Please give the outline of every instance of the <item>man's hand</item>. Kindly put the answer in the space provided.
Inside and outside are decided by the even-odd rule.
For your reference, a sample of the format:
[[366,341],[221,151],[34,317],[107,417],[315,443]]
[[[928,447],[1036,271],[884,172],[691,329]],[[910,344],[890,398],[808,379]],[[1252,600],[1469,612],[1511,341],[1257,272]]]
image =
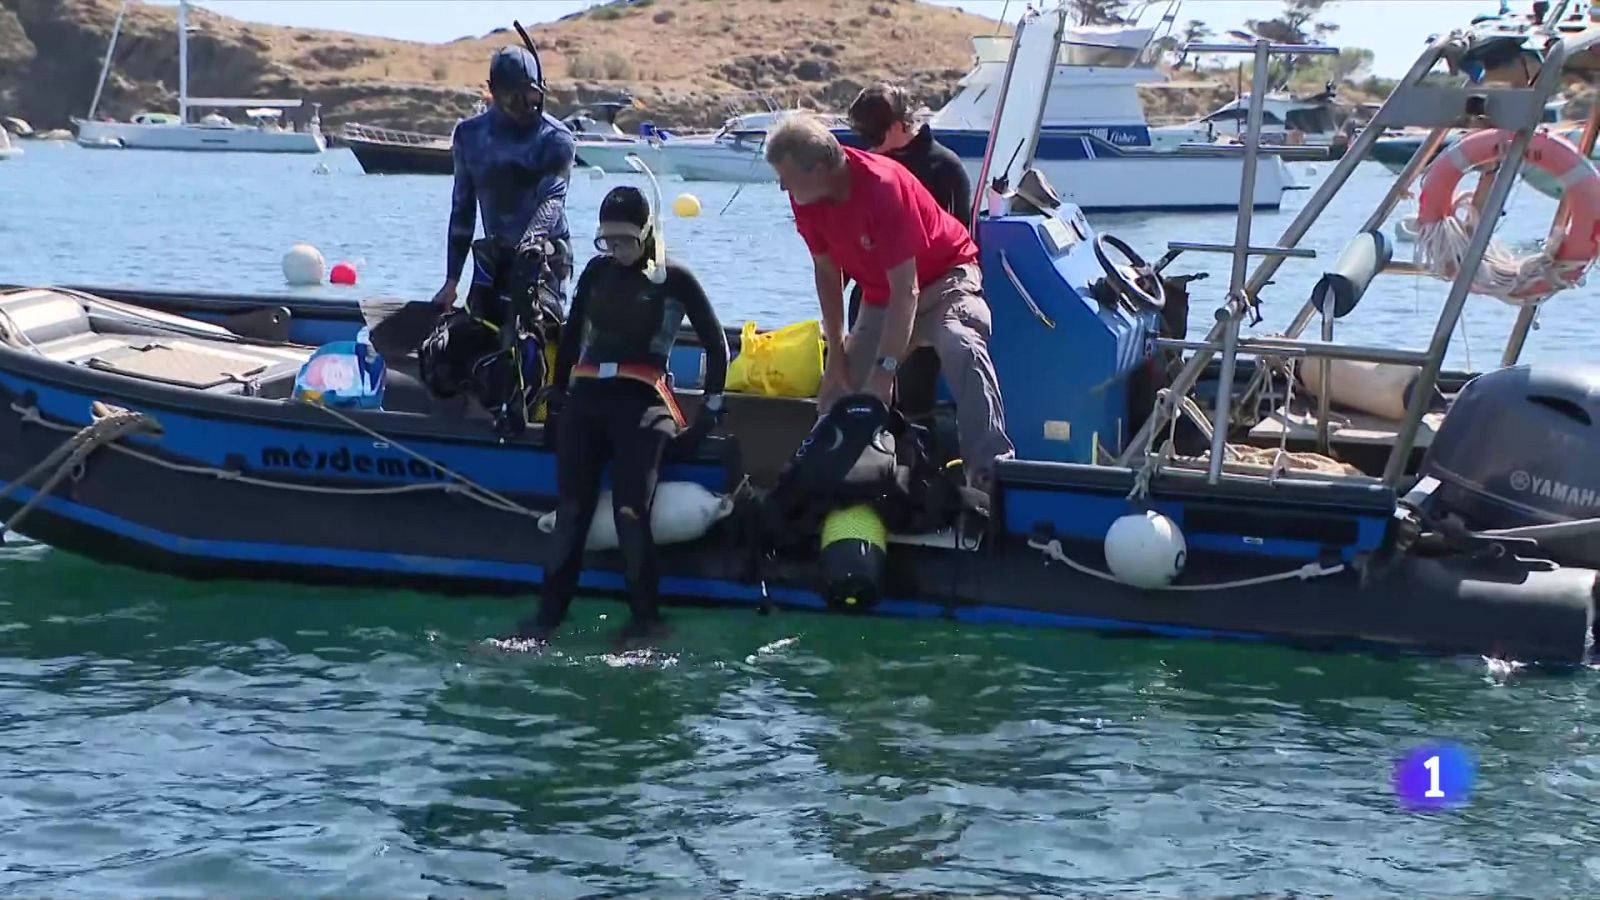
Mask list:
[[818,398],[832,397],[835,399],[849,392],[848,377],[848,362],[843,340],[837,344],[830,342],[825,358],[823,370],[818,392]]
[[447,313],[454,307],[457,297],[457,282],[453,279],[447,279],[432,299],[432,304],[442,312]]
[[863,388],[864,392],[875,396],[887,406],[892,404],[893,394],[896,382],[896,377],[894,373],[889,372],[878,366],[874,366],[872,372]]

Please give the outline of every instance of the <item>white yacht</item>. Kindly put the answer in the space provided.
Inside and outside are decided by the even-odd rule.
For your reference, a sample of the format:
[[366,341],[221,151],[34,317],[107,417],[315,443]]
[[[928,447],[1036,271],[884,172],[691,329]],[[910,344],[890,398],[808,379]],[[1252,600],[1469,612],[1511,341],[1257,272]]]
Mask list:
[[[1163,81],[1167,77],[1154,66],[1160,52],[1153,41],[1157,29],[1127,26],[1069,27],[1062,32],[1055,69],[1045,101],[1045,110],[1035,164],[1067,201],[1092,212],[1237,210],[1244,162],[1237,149],[1184,144],[1164,152],[1154,144],[1137,86]],[[974,179],[981,167],[1010,52],[1011,37],[996,35],[973,37],[977,63],[960,83],[956,96],[929,119],[937,139],[960,156]],[[1284,190],[1297,188],[1282,158],[1267,153],[1258,158],[1253,206],[1266,209],[1279,208]]]
[[[321,153],[326,147],[316,103],[311,105],[311,115],[302,129],[283,125],[283,112],[303,107],[303,101],[250,98],[190,98],[188,90],[188,2],[178,2],[179,70],[179,110],[177,115],[148,112],[137,115],[129,123],[94,119],[113,56],[127,3],[119,9],[88,118],[73,118],[79,144],[86,147],[202,151]],[[214,111],[226,109],[242,109],[249,124],[240,124]],[[214,110],[197,122],[190,121],[190,111],[197,108]]]

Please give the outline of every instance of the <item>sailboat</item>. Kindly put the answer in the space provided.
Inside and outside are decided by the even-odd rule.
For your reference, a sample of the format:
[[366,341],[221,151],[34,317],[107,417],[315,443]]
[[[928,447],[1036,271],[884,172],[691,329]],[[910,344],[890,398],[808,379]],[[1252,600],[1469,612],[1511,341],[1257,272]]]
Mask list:
[[[141,112],[129,122],[100,121],[94,118],[109,69],[127,6],[124,0],[117,17],[87,119],[73,118],[78,143],[84,147],[202,151],[321,153],[326,147],[316,103],[303,129],[283,126],[284,112],[303,107],[302,100],[243,98],[192,98],[188,92],[188,2],[181,0],[178,5],[179,65],[179,114]],[[190,121],[190,109],[243,109],[250,124],[240,124],[214,111],[197,122]]]

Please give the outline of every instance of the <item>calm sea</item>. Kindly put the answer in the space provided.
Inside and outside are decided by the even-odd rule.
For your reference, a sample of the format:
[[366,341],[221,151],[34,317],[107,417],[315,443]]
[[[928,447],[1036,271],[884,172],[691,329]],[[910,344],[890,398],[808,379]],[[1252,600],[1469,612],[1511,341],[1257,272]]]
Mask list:
[[[1592,676],[1534,677],[1467,661],[1392,661],[1241,646],[779,614],[680,611],[670,653],[642,662],[605,654],[620,607],[580,601],[555,654],[510,654],[482,647],[523,611],[516,603],[242,583],[196,584],[104,566],[23,541],[0,549],[0,892],[15,896],[738,897],[838,895],[1439,896],[1551,897],[1600,893],[1600,758],[1588,738],[1600,725]],[[448,178],[365,176],[345,150],[316,158],[111,152],[29,142],[25,156],[0,165],[0,281],[127,285],[210,291],[283,292],[279,258],[297,240],[359,265],[360,286],[326,293],[426,297],[443,278]],[[695,191],[705,214],[666,222],[673,252],[696,269],[726,321],[774,325],[814,315],[807,259],[775,186],[734,187],[666,182],[666,192]],[[1478,780],[1471,805],[1450,813],[1405,813],[1389,784],[1395,758],[1434,738],[1462,742],[1476,755]],[[1444,291],[1437,281],[1392,277],[1377,286],[1340,336],[1396,346],[1424,346]],[[1541,361],[1586,361],[1596,329],[1593,287],[1554,299],[1527,355]],[[1231,216],[1096,216],[1094,222],[1155,258],[1168,240],[1231,240]],[[1328,259],[1386,188],[1387,172],[1367,165],[1308,241]],[[1492,366],[1514,312],[1494,299],[1473,299],[1450,364]],[[1269,331],[1295,312],[1324,263],[1290,261],[1266,296]],[[1555,204],[1520,187],[1505,226],[1515,242],[1542,238]],[[1191,256],[1173,270],[1217,273],[1196,287],[1194,331],[1202,331],[1226,283],[1227,258]],[[569,206],[582,255],[600,196],[617,179],[577,178]],[[1296,194],[1287,213],[1259,216],[1256,243],[1269,243],[1308,194]]]

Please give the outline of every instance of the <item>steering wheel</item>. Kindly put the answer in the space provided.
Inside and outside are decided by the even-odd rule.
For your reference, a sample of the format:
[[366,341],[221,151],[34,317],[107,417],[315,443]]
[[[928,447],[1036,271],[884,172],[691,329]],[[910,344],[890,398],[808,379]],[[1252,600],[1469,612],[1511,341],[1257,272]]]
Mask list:
[[[1164,284],[1156,271],[1124,241],[1107,233],[1096,234],[1094,245],[1095,255],[1120,302],[1135,314],[1159,313],[1163,310],[1166,300]],[[1120,267],[1113,262],[1107,251],[1108,245],[1122,256],[1134,271],[1135,279],[1130,283]]]

